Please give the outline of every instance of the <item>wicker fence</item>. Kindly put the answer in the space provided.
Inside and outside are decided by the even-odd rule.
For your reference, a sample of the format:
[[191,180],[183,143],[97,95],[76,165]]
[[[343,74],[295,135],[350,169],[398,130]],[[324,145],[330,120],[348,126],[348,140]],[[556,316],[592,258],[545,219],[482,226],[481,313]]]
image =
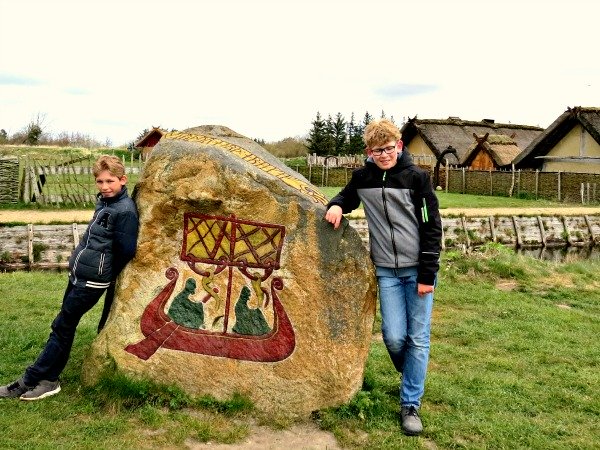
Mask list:
[[16,158],[5,158],[0,158],[0,204],[4,204],[17,203],[19,198],[19,160]]
[[555,201],[587,204],[600,202],[600,174],[586,173],[526,171],[519,170],[505,171],[482,171],[468,170],[464,168],[444,169],[444,177],[440,177],[444,184],[439,183],[448,192],[498,196],[518,197],[536,199],[546,199]]

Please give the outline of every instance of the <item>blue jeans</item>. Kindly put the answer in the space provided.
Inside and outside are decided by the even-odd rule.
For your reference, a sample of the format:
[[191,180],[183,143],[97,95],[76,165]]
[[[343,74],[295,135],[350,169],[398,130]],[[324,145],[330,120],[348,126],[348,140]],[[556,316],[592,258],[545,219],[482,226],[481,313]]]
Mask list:
[[383,339],[392,361],[397,371],[402,374],[402,380],[400,388],[400,400],[402,406],[414,406],[418,408],[423,395],[430,348],[430,328],[433,299],[432,293],[419,297],[417,287],[417,267],[395,269],[376,266],[382,322],[382,329]]
[[77,327],[82,316],[96,304],[106,289],[91,288],[74,286],[69,282],[64,294],[62,306],[60,311],[52,323],[51,327],[52,331],[44,348],[34,363],[26,369],[23,380],[27,386],[36,386],[41,380],[56,381],[68,362]]

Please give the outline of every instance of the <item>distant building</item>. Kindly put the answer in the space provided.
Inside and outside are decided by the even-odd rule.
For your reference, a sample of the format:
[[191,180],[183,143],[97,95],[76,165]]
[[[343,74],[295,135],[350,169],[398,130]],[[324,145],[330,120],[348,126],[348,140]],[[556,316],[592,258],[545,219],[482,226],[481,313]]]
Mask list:
[[154,127],[142,137],[138,141],[134,143],[134,147],[140,150],[141,155],[143,160],[147,159],[151,152],[153,147],[159,142],[162,137],[167,131],[163,130],[158,127]]
[[501,134],[491,134],[487,133],[483,136],[478,136],[474,133],[475,142],[472,144],[471,149],[467,154],[462,166],[475,170],[487,170],[510,169],[513,161],[521,152],[521,150],[513,139],[512,135],[508,136]]
[[560,171],[580,173],[600,173],[600,108],[594,107],[570,107],[550,125],[547,129],[528,145],[514,161],[515,167],[521,169],[537,169],[543,171]]
[[446,154],[445,158],[450,164],[457,165],[463,164],[466,158],[473,150],[473,135],[482,136],[487,135],[504,135],[512,139],[516,146],[521,149],[525,148],[539,135],[543,132],[543,128],[535,126],[511,124],[496,124],[493,119],[485,119],[481,121],[472,121],[462,120],[458,117],[451,117],[442,120],[436,119],[418,119],[414,117],[404,124],[401,129],[403,141],[412,155],[432,155],[436,159],[450,146],[456,150],[456,154]]

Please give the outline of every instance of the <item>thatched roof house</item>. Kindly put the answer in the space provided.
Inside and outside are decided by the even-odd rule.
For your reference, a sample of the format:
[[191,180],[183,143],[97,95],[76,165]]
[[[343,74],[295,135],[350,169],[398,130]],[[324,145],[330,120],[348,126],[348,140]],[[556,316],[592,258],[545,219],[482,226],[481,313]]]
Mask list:
[[511,136],[499,134],[491,135],[487,133],[483,136],[478,136],[474,133],[475,142],[471,145],[471,149],[467,154],[463,166],[467,167],[474,170],[494,170],[506,168],[511,168],[514,158],[520,154],[521,150]]
[[528,145],[514,161],[516,168],[538,169],[544,171],[562,171],[586,173],[600,173],[600,108],[594,107],[575,107],[569,108],[550,125],[547,129]]
[[456,156],[448,154],[444,157],[452,164],[463,164],[468,153],[472,150],[473,140],[473,134],[482,136],[488,133],[492,135],[505,135],[510,137],[520,149],[526,148],[537,136],[543,132],[543,128],[525,125],[495,123],[493,119],[485,119],[479,122],[462,120],[457,117],[450,117],[444,120],[432,119],[418,119],[416,117],[408,120],[401,129],[403,141],[413,155],[432,155],[436,158],[451,145],[456,151]]

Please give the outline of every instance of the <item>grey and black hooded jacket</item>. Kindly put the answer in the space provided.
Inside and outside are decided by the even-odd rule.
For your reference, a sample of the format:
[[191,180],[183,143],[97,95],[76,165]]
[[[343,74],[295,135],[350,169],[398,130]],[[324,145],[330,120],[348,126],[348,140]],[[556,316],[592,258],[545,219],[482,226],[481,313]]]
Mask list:
[[357,208],[362,201],[368,224],[371,258],[376,266],[391,268],[418,267],[417,282],[433,286],[439,266],[442,230],[438,201],[431,184],[429,174],[414,164],[406,150],[398,155],[397,165],[386,171],[381,169],[368,158],[365,166],[353,171],[350,182],[326,206],[339,205],[344,215]]
[[105,198],[98,194],[95,212],[82,238],[70,257],[69,264],[69,279],[73,285],[104,289],[108,287],[135,254],[137,243],[137,237],[139,224],[138,215],[135,203],[128,195],[127,189],[124,185],[122,189],[115,197]]

